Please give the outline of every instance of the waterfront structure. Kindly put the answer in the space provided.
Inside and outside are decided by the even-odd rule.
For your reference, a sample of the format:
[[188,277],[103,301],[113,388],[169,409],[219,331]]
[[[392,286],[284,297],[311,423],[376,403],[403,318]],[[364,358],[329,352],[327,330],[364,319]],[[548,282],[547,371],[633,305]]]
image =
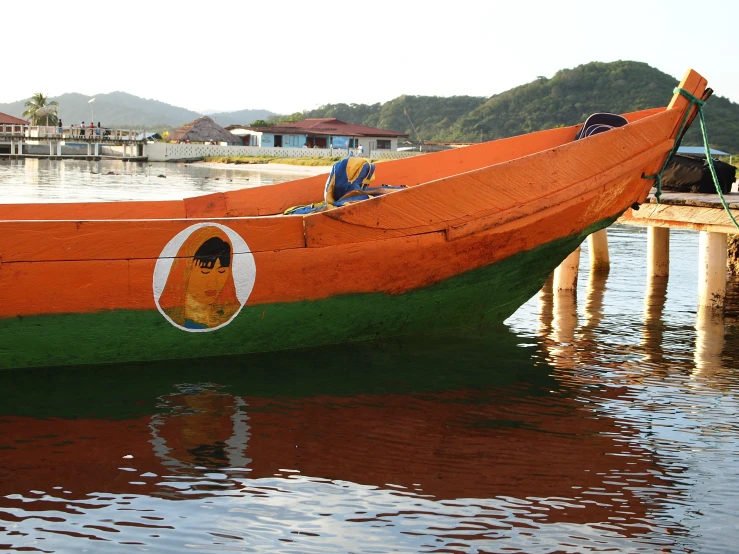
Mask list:
[[15,141],[12,140],[12,137],[20,136],[24,128],[28,125],[28,121],[0,112],[0,156],[11,154],[11,148],[15,149]]
[[229,126],[227,128],[232,134],[241,138],[243,146],[254,147],[261,147],[261,139],[263,132],[238,126]]
[[0,113],[0,125],[28,125],[29,122],[20,118],[1,112]]
[[225,128],[233,132],[244,130],[261,133],[260,142],[256,145],[265,148],[275,147],[290,148],[314,148],[352,151],[359,148],[365,153],[376,151],[398,151],[398,138],[409,136],[404,133],[348,123],[335,118],[309,118],[296,122],[279,124],[267,127],[254,127],[239,125],[232,125]]
[[[647,228],[647,258],[646,277],[648,282],[656,278],[668,278],[670,271],[670,229],[689,229],[699,231],[699,256],[695,262],[698,268],[698,278],[697,289],[699,310],[704,309],[712,312],[723,311],[726,297],[728,253],[728,236],[738,234],[739,230],[734,222],[739,220],[739,202],[735,183],[733,191],[724,195],[731,216],[723,206],[718,194],[662,192],[659,202],[653,193],[644,204],[628,209],[617,221],[621,224]],[[576,290],[581,251],[579,246],[553,272],[553,291]],[[607,271],[611,268],[606,228],[588,236],[588,246],[591,271]]]
[[139,130],[73,126],[48,126],[30,125],[23,123],[0,124],[0,156],[7,156],[12,158],[91,159],[111,158],[132,161],[142,161],[146,159],[145,147],[147,134]]

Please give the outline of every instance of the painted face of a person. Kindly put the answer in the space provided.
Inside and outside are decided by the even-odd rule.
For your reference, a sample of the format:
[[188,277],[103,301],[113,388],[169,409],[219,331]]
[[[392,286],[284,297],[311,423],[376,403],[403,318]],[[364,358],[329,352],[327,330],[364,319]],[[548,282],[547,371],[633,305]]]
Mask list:
[[229,277],[231,269],[230,267],[223,267],[219,259],[215,259],[215,264],[211,267],[195,258],[189,280],[187,292],[196,300],[202,304],[213,304],[224,287]]

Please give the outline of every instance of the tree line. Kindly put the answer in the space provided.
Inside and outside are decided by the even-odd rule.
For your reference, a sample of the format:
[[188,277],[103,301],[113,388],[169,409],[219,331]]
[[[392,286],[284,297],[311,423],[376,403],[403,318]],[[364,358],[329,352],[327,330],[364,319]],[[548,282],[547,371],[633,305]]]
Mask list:
[[[594,112],[623,113],[667,105],[678,82],[675,78],[644,63],[629,61],[617,61],[609,63],[594,62],[558,72],[550,79],[543,77],[489,98],[466,96],[445,97],[404,95],[384,103],[368,104],[327,104],[311,110],[269,119],[260,123],[271,124],[291,120],[334,117],[347,122],[407,133],[413,141],[434,142],[479,142],[580,123]],[[705,113],[711,147],[733,153],[739,153],[739,105],[715,94],[706,104]],[[685,137],[683,145],[702,145],[697,121]]]

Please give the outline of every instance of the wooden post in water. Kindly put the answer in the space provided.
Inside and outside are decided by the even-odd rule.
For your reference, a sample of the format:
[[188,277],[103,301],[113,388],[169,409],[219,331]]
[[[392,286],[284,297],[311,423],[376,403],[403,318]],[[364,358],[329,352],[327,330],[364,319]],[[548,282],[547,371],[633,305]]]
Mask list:
[[647,227],[647,265],[648,277],[667,277],[669,274],[669,228],[652,226]]
[[602,229],[588,236],[588,242],[590,257],[590,267],[593,272],[609,271],[610,267],[610,261],[607,236],[607,229]]
[[718,310],[723,310],[726,289],[727,241],[727,233],[701,231],[699,242],[699,291],[698,305]]
[[705,306],[699,306],[697,311],[695,324],[696,336],[694,352],[694,366],[693,374],[708,376],[723,369],[722,362],[722,357],[725,341],[725,323],[723,313],[719,313]]
[[554,271],[554,279],[553,288],[555,292],[559,290],[574,290],[577,286],[577,281],[580,259],[581,248],[579,245],[576,250],[571,253]]

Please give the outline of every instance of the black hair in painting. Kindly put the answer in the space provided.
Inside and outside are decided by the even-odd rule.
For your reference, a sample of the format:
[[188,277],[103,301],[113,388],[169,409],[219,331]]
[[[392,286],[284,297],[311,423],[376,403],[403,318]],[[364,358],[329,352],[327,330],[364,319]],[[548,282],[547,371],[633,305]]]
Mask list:
[[200,267],[210,269],[214,267],[217,259],[222,267],[226,267],[230,266],[231,254],[231,245],[218,237],[213,237],[204,242],[195,253],[194,258]]

